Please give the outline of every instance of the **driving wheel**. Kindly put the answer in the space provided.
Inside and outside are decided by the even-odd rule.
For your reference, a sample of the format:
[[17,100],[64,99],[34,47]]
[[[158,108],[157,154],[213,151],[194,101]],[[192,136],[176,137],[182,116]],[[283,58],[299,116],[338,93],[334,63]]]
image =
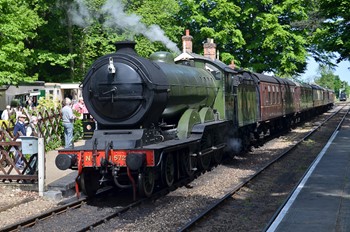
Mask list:
[[155,183],[155,176],[152,168],[146,168],[143,173],[139,173],[138,178],[138,187],[139,195],[142,197],[148,197],[152,195],[154,189]]
[[164,158],[162,162],[162,172],[161,170],[162,181],[164,185],[169,187],[170,186],[173,184],[175,177],[175,166],[173,154],[169,153]]

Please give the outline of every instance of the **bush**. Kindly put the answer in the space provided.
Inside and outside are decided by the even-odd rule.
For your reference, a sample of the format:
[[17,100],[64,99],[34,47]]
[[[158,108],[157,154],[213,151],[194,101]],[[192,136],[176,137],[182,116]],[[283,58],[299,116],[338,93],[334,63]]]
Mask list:
[[14,99],[12,100],[11,101],[10,106],[13,108],[15,108],[19,106],[20,106],[20,100],[18,99]]

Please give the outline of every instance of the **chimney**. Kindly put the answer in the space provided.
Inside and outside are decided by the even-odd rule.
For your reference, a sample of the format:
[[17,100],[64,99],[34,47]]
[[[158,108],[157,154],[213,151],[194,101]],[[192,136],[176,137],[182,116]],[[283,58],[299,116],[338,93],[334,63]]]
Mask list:
[[230,68],[235,69],[235,65],[234,60],[231,60],[231,64],[229,66]]
[[193,37],[189,34],[189,29],[186,29],[186,35],[182,36],[183,48],[183,53],[192,53],[192,41]]
[[136,42],[132,41],[119,41],[115,43],[116,51],[116,53],[128,53],[133,55],[137,55],[136,51],[135,50]]
[[207,37],[207,42],[203,44],[204,50],[204,56],[213,60],[217,59],[216,58],[216,45],[213,40],[214,39],[208,38]]

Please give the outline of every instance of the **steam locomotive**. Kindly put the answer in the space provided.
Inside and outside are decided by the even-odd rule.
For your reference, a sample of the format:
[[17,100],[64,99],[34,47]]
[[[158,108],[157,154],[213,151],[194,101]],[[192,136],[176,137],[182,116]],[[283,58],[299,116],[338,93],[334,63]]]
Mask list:
[[334,100],[333,92],[315,85],[300,84],[290,80],[231,68],[222,62],[197,55],[175,62],[171,54],[166,52],[156,52],[148,59],[138,56],[134,49],[135,42],[126,41],[117,43],[117,51],[96,60],[83,81],[83,96],[87,108],[98,124],[91,139],[86,141],[85,146],[60,150],[56,160],[56,165],[60,170],[77,169],[78,173],[76,188],[89,196],[94,196],[101,187],[107,185],[114,185],[120,188],[132,188],[136,196],[149,197],[157,186],[169,187],[181,178],[193,176],[197,172],[203,172],[220,163],[224,155],[237,153],[248,148],[252,140],[258,140],[282,128],[288,128],[308,117],[325,111],[332,107]]

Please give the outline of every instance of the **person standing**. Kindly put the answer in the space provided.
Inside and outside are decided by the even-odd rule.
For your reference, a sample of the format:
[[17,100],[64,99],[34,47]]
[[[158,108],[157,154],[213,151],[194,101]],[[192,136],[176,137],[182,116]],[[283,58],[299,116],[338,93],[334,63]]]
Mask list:
[[14,138],[16,139],[20,136],[25,136],[26,134],[26,130],[25,123],[26,115],[25,115],[21,113],[19,114],[18,115],[18,119],[14,127]]
[[[26,131],[26,136],[30,136],[41,137],[41,135],[40,131],[38,127],[38,117],[36,116],[31,116],[31,119],[27,126]],[[38,164],[38,154],[32,154],[29,160],[29,164],[30,168],[25,170],[27,171],[24,173],[26,174],[32,175],[37,172],[38,167],[37,162]]]
[[33,116],[32,115],[31,120],[28,125],[26,131],[26,136],[30,136],[41,137],[40,135],[40,131],[38,129],[38,120],[37,116]]
[[5,120],[8,121],[10,117],[11,113],[11,106],[9,105],[7,105],[5,110],[2,112],[1,116],[1,120]]
[[73,140],[73,123],[75,118],[71,105],[71,99],[67,98],[65,98],[64,102],[64,106],[61,111],[62,115],[62,119],[63,123],[65,140],[65,148],[72,148],[74,147]]
[[83,119],[83,114],[88,113],[88,112],[83,99],[81,96],[76,104],[74,104],[73,109],[73,110],[77,111],[80,115],[80,119]]
[[[26,134],[25,121],[26,117],[24,114],[20,113],[19,115],[18,113],[18,119],[14,127],[14,133],[13,131],[14,136],[14,140],[17,141],[21,141],[17,139],[19,138],[17,137],[21,136],[25,136]],[[22,156],[21,158],[17,152],[16,151],[15,157],[16,163],[16,167],[19,169],[23,169],[23,163]]]

